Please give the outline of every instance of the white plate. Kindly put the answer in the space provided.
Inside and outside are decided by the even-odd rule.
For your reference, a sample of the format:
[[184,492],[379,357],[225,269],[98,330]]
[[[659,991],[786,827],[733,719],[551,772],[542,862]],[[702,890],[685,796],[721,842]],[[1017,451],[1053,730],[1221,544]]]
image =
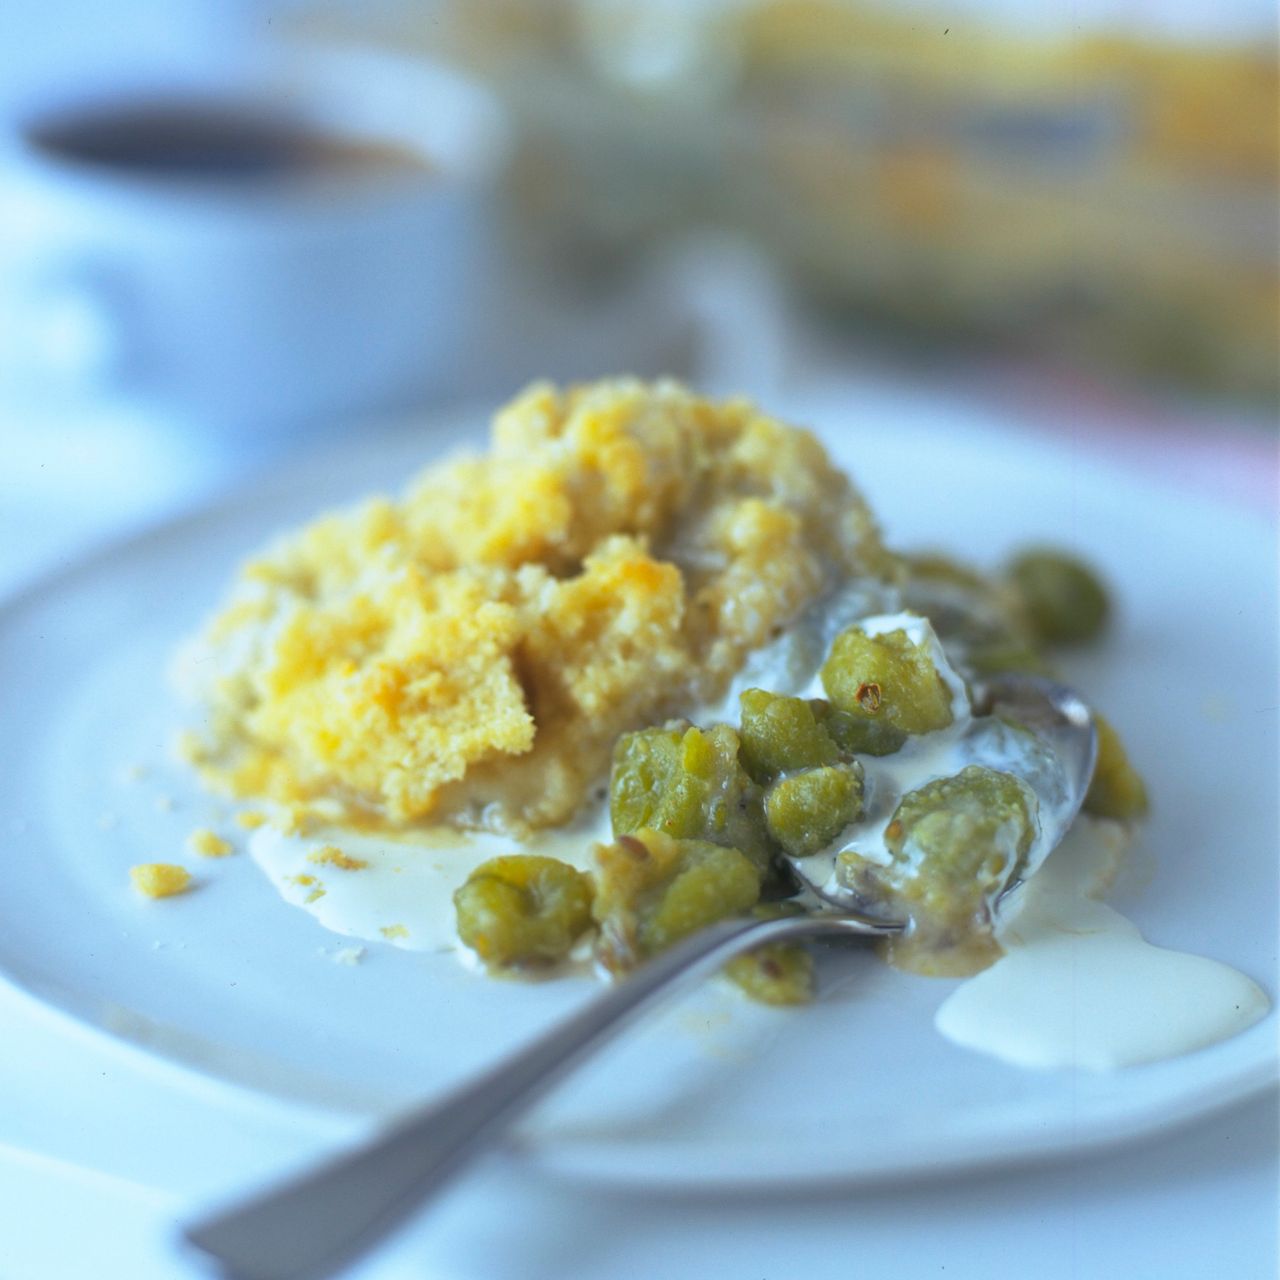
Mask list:
[[[136,861],[184,860],[183,839],[194,826],[227,827],[224,808],[201,793],[167,755],[177,716],[162,679],[169,652],[213,605],[238,559],[273,531],[376,484],[394,485],[465,428],[398,434],[282,476],[237,504],[166,527],[31,590],[0,614],[0,837],[6,876],[0,903],[0,968],[12,985],[163,1060],[299,1102],[379,1116],[442,1091],[590,996],[590,982],[500,983],[472,974],[450,958],[373,945],[357,967],[332,962],[340,940],[278,898],[247,857],[194,861],[198,891],[159,903],[137,899],[126,872]],[[1119,901],[1153,941],[1225,960],[1275,992],[1277,917],[1276,591],[1273,532],[1264,523],[1100,467],[1073,453],[945,420],[852,429],[830,403],[808,413],[867,492],[897,545],[940,544],[990,564],[1018,542],[1039,537],[1075,546],[1107,566],[1121,603],[1117,629],[1104,648],[1069,669],[1122,729],[1151,782],[1155,809],[1144,843],[1156,872],[1140,893]],[[1205,1113],[1264,1088],[1277,1077],[1275,1013],[1233,1040],[1176,1060],[1105,1075],[1021,1071],[949,1045],[932,1030],[932,1014],[954,984],[901,976],[861,954],[824,957],[828,984],[819,1003],[796,1013],[757,1008],[722,984],[710,984],[637,1030],[541,1109],[524,1131],[531,1156],[558,1170],[624,1181],[721,1187],[880,1177],[1081,1149],[1128,1139]],[[142,781],[121,780],[130,761],[149,767]]]

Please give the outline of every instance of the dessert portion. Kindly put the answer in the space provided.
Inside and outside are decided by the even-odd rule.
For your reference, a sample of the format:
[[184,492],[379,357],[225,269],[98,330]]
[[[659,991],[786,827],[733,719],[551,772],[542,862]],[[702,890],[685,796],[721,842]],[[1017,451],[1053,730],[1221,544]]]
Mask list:
[[[251,853],[285,896],[337,931],[405,947],[452,950],[497,976],[545,974],[584,960],[615,976],[710,923],[733,914],[798,911],[796,874],[909,927],[881,948],[896,967],[943,976],[1009,972],[1045,974],[1040,956],[1095,910],[1148,800],[1113,728],[1099,717],[1099,765],[1072,837],[1089,883],[1058,893],[1073,872],[1061,866],[1027,909],[1020,933],[1003,931],[1004,897],[1060,840],[1072,818],[1068,785],[1051,741],[1026,724],[978,711],[983,678],[1012,670],[1047,674],[1053,646],[1092,641],[1108,621],[1108,594],[1087,565],[1053,550],[1033,547],[990,576],[940,555],[899,555],[884,547],[867,507],[813,437],[737,401],[710,403],[676,384],[615,380],[563,391],[535,385],[495,417],[490,453],[430,467],[396,500],[381,498],[320,519],[248,562],[220,612],[182,655],[184,683],[204,713],[187,753],[210,783],[246,801]],[[801,1003],[813,993],[813,960],[803,947],[773,944],[736,959],[726,973],[757,1000]],[[1206,976],[1212,1005],[1258,1017],[1266,999],[1247,979]],[[980,1039],[992,1002],[968,998],[948,1014],[964,1044]]]
[[847,580],[882,580],[894,571],[866,506],[810,434],[780,424],[741,401],[713,404],[674,384],[617,380],[564,391],[535,385],[495,416],[490,453],[433,466],[412,482],[400,500],[380,499],[325,517],[247,563],[223,608],[185,657],[184,682],[205,711],[205,727],[188,749],[208,781],[236,796],[271,800],[307,815],[396,829],[426,821],[521,834],[568,821],[601,779],[617,735],[718,698],[742,663],[824,592]]
[[[904,557],[884,548],[867,507],[813,437],[738,402],[712,403],[675,384],[615,380],[563,391],[536,385],[496,415],[489,454],[443,462],[413,480],[400,500],[378,499],[320,519],[249,561],[221,611],[186,653],[187,682],[204,709],[205,731],[189,748],[207,780],[239,797],[274,803],[277,819],[251,845],[287,896],[342,929],[342,901],[362,933],[411,945],[457,944],[494,973],[541,972],[585,952],[615,975],[710,921],[784,900],[795,882],[786,860],[806,859],[808,879],[854,890],[867,910],[911,921],[908,933],[885,948],[894,964],[930,973],[972,973],[998,957],[993,905],[1037,844],[1061,835],[1052,813],[1063,798],[1052,752],[1028,730],[972,712],[971,683],[994,670],[1045,670],[1044,642],[1089,640],[1106,621],[1106,593],[1087,568],[1050,550],[1028,551],[993,579],[939,555]],[[790,1002],[806,997],[811,967],[796,948],[735,965],[738,980],[767,999]],[[454,905],[449,938],[425,922],[415,900],[431,893],[403,876],[416,844],[430,846]],[[1112,734],[1098,786],[1110,786],[1107,817],[1130,823],[1146,808],[1141,784]],[[383,921],[373,925],[379,875],[394,860]]]

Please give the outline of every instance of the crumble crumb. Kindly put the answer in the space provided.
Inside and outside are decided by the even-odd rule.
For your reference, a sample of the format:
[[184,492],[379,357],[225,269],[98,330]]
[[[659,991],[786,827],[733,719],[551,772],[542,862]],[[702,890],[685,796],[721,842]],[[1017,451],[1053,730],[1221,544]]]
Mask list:
[[130,877],[134,888],[149,898],[157,899],[183,893],[189,889],[192,877],[186,869],[178,865],[161,863],[137,864],[130,868]]
[[268,822],[268,816],[263,812],[256,810],[247,810],[236,813],[235,821],[242,829],[251,831],[260,828]]
[[187,840],[187,846],[190,851],[203,857],[218,858],[227,856],[234,852],[232,844],[207,828],[202,828],[192,831]]
[[406,938],[410,935],[408,929],[402,924],[395,924],[381,927],[380,932],[383,937],[388,940],[393,940],[399,938]]
[[366,868],[369,863],[365,860],[349,856],[336,846],[332,845],[327,845],[309,854],[307,858],[310,863],[333,866],[346,871],[352,871]]

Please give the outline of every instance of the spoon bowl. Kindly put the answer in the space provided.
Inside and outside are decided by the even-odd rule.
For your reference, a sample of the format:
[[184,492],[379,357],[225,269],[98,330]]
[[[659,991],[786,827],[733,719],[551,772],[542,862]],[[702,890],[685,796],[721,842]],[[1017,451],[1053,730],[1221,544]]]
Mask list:
[[[991,907],[997,913],[1060,843],[1080,811],[1097,763],[1097,734],[1089,707],[1072,687],[1048,678],[1026,673],[1007,673],[989,678],[975,688],[972,703],[975,716],[1004,718],[1032,732],[1053,758],[1055,803],[1038,805],[1038,832],[1026,859],[997,895]],[[797,892],[791,901],[811,912],[835,912],[894,923],[893,918],[883,916],[859,891],[832,874],[833,858],[829,852],[808,857],[783,856],[793,874]]]

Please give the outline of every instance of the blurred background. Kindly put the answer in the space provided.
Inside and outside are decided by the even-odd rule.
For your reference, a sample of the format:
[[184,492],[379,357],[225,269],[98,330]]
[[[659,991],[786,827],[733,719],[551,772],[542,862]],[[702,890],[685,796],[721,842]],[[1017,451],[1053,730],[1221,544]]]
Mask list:
[[942,414],[960,402],[1020,429],[1070,435],[1228,496],[1274,506],[1280,359],[1277,16],[1273,0],[1087,0],[1037,6],[1003,0],[68,0],[17,0],[0,8],[0,589],[104,534],[161,517],[301,448],[468,402],[496,405],[529,379],[672,372],[714,391],[745,391],[780,409],[817,386],[839,390],[851,412]]

